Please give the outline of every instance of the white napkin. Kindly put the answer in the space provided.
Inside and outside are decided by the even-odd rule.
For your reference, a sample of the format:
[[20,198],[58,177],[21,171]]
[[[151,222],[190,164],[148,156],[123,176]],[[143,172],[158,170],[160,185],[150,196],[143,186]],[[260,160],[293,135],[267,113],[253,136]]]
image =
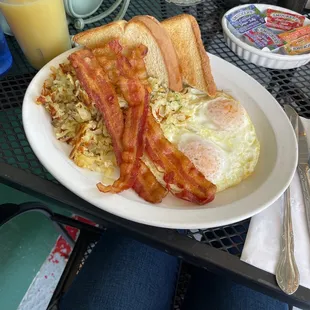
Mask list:
[[[241,258],[241,260],[273,274],[275,273],[280,250],[281,235],[283,219],[283,197],[282,197],[262,212],[252,218],[250,224]],[[310,289],[310,239],[307,226],[301,187],[298,174],[296,173],[290,186],[293,228],[294,229],[295,251],[295,256],[300,275],[300,284]],[[303,118],[301,119],[307,133],[308,144],[310,147],[310,120]]]

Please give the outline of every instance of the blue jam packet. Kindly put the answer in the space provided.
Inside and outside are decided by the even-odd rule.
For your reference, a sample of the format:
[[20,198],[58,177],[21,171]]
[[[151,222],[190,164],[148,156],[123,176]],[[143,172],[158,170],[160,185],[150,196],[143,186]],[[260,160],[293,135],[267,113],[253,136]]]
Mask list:
[[241,35],[250,30],[265,23],[264,16],[258,9],[255,5],[251,4],[251,5],[239,9],[227,15],[226,14],[226,18],[230,24],[239,35]]

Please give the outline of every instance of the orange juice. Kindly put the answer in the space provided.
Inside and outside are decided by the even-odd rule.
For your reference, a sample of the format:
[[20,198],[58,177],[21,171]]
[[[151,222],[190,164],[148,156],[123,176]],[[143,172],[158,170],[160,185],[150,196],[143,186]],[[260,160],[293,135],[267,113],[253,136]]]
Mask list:
[[63,2],[63,0],[0,0],[0,10],[4,15],[21,48],[32,66],[37,69],[41,68],[45,64],[56,56],[71,48],[70,39]]

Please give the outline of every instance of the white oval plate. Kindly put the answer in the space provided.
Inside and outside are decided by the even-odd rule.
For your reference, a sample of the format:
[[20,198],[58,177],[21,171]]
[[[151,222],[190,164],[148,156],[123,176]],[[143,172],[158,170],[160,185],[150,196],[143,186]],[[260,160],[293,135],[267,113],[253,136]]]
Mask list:
[[229,63],[213,55],[209,54],[213,73],[218,89],[222,89],[233,96],[243,104],[254,123],[261,146],[261,153],[255,172],[247,179],[236,186],[219,193],[212,203],[202,206],[195,205],[181,200],[169,195],[159,204],[150,204],[139,198],[134,191],[128,190],[118,195],[100,193],[96,187],[96,183],[101,180],[101,174],[78,168],[68,157],[70,150],[67,145],[58,141],[55,137],[49,116],[43,107],[35,104],[35,99],[39,96],[44,81],[50,73],[50,67],[55,66],[64,61],[75,48],[58,56],[41,69],[33,79],[26,92],[23,104],[23,122],[26,135],[33,150],[40,161],[57,180],[77,195],[101,209],[121,217],[141,223],[160,227],[192,229],[197,228],[209,228],[228,224],[248,218],[262,211],[280,197],[291,181],[297,164],[297,144],[293,128],[281,107],[268,91],[246,73]]

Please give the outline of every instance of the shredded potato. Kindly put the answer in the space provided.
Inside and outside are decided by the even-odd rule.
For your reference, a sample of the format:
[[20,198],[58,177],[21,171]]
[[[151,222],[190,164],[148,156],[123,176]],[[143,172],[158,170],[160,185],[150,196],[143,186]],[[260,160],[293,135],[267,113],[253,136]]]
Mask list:
[[70,157],[78,166],[103,173],[108,176],[113,174],[116,167],[116,162],[113,150],[111,138],[107,131],[101,116],[90,100],[86,92],[81,88],[80,84],[75,75],[75,73],[69,63],[64,63],[58,68],[52,68],[52,73],[49,78],[45,81],[41,95],[37,100],[38,105],[42,103],[51,116],[56,138],[73,146]]
[[152,88],[151,99],[151,103],[152,113],[156,120],[162,124],[165,128],[170,125],[173,126],[173,125],[182,126],[187,119],[191,116],[193,111],[192,107],[196,104],[197,100],[201,100],[202,97],[210,98],[206,94],[189,87],[184,88],[183,92],[175,92],[168,89],[168,87],[159,84],[157,79],[153,78],[149,78],[149,82]]

